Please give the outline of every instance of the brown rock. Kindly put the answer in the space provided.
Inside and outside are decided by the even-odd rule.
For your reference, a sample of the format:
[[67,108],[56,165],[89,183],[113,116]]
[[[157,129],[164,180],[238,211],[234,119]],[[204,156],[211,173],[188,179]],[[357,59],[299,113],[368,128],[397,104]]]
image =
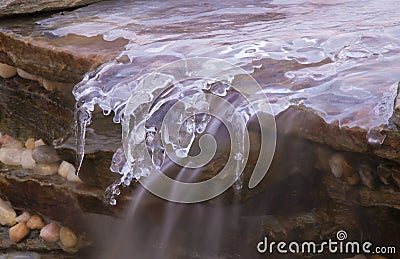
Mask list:
[[21,222],[26,222],[30,219],[31,215],[27,212],[25,211],[14,220],[18,223]]
[[42,228],[40,232],[40,237],[44,239],[45,241],[50,242],[58,242],[60,238],[60,234],[59,236],[60,230],[58,226],[55,222],[51,222]]
[[26,14],[38,12],[54,10],[67,9],[73,7],[77,7],[90,4],[100,0],[34,0],[6,0],[1,3],[0,9],[0,16],[6,16],[18,14]]
[[389,185],[391,182],[391,177],[392,173],[391,168],[383,164],[381,164],[377,167],[377,171],[380,181],[386,185]]
[[33,138],[28,138],[26,142],[25,143],[25,147],[30,150],[33,150],[35,147],[35,139]]
[[72,248],[76,247],[78,243],[78,239],[76,235],[73,231],[66,227],[61,227],[60,232],[60,240],[63,247],[68,248]]
[[0,62],[0,77],[5,78],[10,78],[16,75],[17,71],[15,67],[10,66],[6,64],[1,64]]
[[29,234],[30,231],[25,222],[21,222],[17,224],[9,229],[9,234],[10,240],[14,242],[18,242],[20,241]]
[[45,225],[45,224],[40,216],[36,215],[34,215],[30,217],[26,224],[27,227],[31,229],[42,229]]

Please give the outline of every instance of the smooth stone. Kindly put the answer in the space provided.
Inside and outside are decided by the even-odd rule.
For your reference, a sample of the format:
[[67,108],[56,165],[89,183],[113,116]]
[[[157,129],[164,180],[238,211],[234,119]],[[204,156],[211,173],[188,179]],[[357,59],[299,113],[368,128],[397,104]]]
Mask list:
[[45,224],[40,216],[36,215],[32,215],[34,216],[30,217],[26,224],[27,227],[33,230],[34,229],[42,229],[45,225]]
[[11,138],[7,138],[9,139],[3,143],[2,147],[5,148],[5,147],[9,148],[13,147],[18,148],[23,148],[24,146],[25,145],[21,142],[15,139],[10,137]]
[[67,176],[67,181],[72,182],[82,182],[82,181],[79,177],[79,176],[74,173],[76,172],[69,172]]
[[57,173],[59,165],[58,163],[54,163],[48,164],[37,163],[34,169],[34,173],[35,172],[42,175],[53,175]]
[[44,141],[41,139],[37,140],[34,142],[35,147],[34,145],[34,149],[35,148],[37,147],[46,145]]
[[19,223],[9,229],[9,234],[10,240],[14,242],[18,242],[20,241],[29,234],[30,231],[25,222],[19,222]]
[[343,155],[339,153],[336,153],[332,155],[332,156],[329,160],[329,164],[331,171],[334,176],[338,178],[342,176],[343,172],[343,165],[344,159]]
[[43,79],[42,84],[45,89],[49,91],[51,91],[58,90],[64,92],[62,91],[67,91],[73,88],[74,84],[68,83],[59,82],[46,79]]
[[60,239],[60,230],[58,226],[55,222],[51,222],[43,227],[40,232],[40,237],[44,240],[48,242],[58,242]]
[[75,174],[76,170],[74,166],[70,163],[66,161],[62,161],[58,169],[58,174],[63,177],[66,178],[67,178],[70,173]]
[[0,151],[0,162],[7,165],[21,165],[21,157],[24,150],[23,148],[7,147],[5,148],[1,148]]
[[16,75],[17,73],[17,69],[15,67],[7,65],[7,64],[0,63],[0,77],[7,79],[12,77]]
[[27,222],[30,218],[31,217],[30,213],[29,213],[25,211],[14,220],[18,223],[21,222]]
[[35,139],[33,138],[28,138],[26,142],[25,143],[25,147],[30,150],[33,150],[35,147]]
[[23,168],[28,169],[34,169],[36,164],[36,163],[32,156],[33,151],[29,149],[25,149],[27,150],[24,150],[21,156],[21,164]]
[[17,68],[17,72],[20,77],[25,79],[34,81],[38,81],[38,77],[35,75],[29,73],[19,68]]
[[14,225],[16,222],[16,213],[15,211],[10,205],[0,198],[0,224],[3,225]]
[[71,248],[76,247],[76,246],[78,243],[78,239],[76,235],[73,231],[66,227],[61,227],[60,230],[60,240],[63,247],[67,248]]
[[377,171],[379,178],[383,184],[384,183],[385,185],[389,185],[391,181],[391,177],[392,173],[391,168],[388,167],[388,166],[380,164],[377,168]]
[[54,163],[60,160],[60,159],[56,151],[53,147],[45,145],[43,145],[36,147],[33,151],[33,155],[32,153],[33,158],[37,163],[48,164]]

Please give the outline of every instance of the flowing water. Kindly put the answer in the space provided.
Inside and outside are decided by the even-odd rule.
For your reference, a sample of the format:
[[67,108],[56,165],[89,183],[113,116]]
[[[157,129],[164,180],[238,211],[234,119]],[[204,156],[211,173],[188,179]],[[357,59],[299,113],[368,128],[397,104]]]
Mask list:
[[[229,1],[107,1],[42,20],[38,24],[55,36],[74,34],[86,37],[101,35],[106,42],[122,38],[130,40],[118,57],[90,73],[74,88],[73,93],[77,101],[77,124],[79,164],[83,161],[86,129],[91,123],[91,115],[97,104],[106,115],[113,113],[115,123],[122,124],[124,141],[113,157],[111,171],[121,174],[121,179],[109,187],[107,194],[111,204],[115,204],[120,185],[130,185],[132,179],[140,179],[161,168],[169,171],[171,161],[169,157],[165,157],[167,146],[173,147],[171,154],[183,159],[189,155],[199,136],[204,133],[217,134],[219,126],[212,126],[214,119],[207,115],[210,107],[209,94],[227,99],[237,108],[226,117],[236,132],[231,141],[238,169],[247,163],[241,158],[245,150],[243,139],[244,127],[258,111],[276,115],[293,105],[301,105],[313,109],[328,123],[338,122],[341,127],[358,127],[368,131],[366,136],[371,144],[381,144],[386,136],[380,134],[380,126],[389,124],[392,115],[400,74],[396,66],[400,61],[400,19],[396,9],[397,1],[360,1],[344,0],[314,1],[308,0],[288,1],[284,0],[258,1],[237,0]],[[268,96],[270,106],[249,106],[230,85],[236,83],[240,85],[244,74],[251,74],[263,89],[246,98],[257,105]],[[211,209],[213,214],[208,214],[197,205],[198,213],[219,223],[229,212],[235,220],[238,208]],[[202,73],[214,64],[210,59],[229,61],[235,68],[221,68],[218,74]],[[168,109],[179,101],[185,100],[165,128],[161,123]],[[148,235],[160,229],[161,243],[168,239],[174,230],[149,227]],[[163,225],[172,228],[178,225],[170,212]],[[220,238],[213,237],[213,247],[207,250],[217,256]],[[243,189],[243,181],[237,173],[236,191]],[[166,136],[161,134],[171,129],[172,125],[178,125],[178,130]],[[129,210],[134,213],[139,205],[134,203]],[[179,174],[175,178],[185,177],[191,179],[184,174]],[[61,22],[65,25],[61,28],[55,26]],[[146,219],[134,220],[146,224]],[[135,240],[139,242],[140,237],[136,235]]]

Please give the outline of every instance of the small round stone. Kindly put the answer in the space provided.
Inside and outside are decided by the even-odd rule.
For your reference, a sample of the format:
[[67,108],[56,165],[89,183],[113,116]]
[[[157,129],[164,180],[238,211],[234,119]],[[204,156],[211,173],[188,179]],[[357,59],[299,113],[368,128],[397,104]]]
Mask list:
[[0,63],[0,77],[5,79],[10,78],[16,75],[17,73],[17,69],[15,67],[7,65],[8,64]]
[[58,163],[46,164],[37,163],[34,169],[33,168],[34,172],[35,172],[42,175],[52,175],[57,173],[59,165]]
[[32,158],[38,163],[45,164],[49,164],[54,163],[60,160],[60,159],[56,151],[53,147],[45,145],[43,145],[36,147],[33,151]]
[[10,240],[14,242],[18,242],[20,241],[29,234],[30,231],[25,222],[19,222],[19,223],[15,225],[9,229],[9,236]]
[[78,239],[76,235],[73,231],[66,227],[61,227],[60,232],[60,239],[62,246],[64,246],[66,248],[72,248],[76,246],[78,242]]
[[21,222],[26,222],[30,219],[31,215],[27,212],[25,211],[14,220],[18,223]]
[[27,149],[23,151],[21,157],[21,164],[23,168],[28,169],[34,169],[36,164],[36,163],[32,156],[32,150],[28,149]]
[[32,215],[34,216],[30,217],[26,224],[28,228],[33,229],[42,229],[45,225],[45,224],[40,216],[36,215]]
[[34,142],[35,146],[35,148],[39,146],[46,145],[44,141],[42,139],[38,139],[40,140],[37,140]]
[[0,225],[14,225],[16,221],[16,213],[14,209],[6,202],[2,199],[0,197]]
[[51,222],[43,227],[40,232],[40,237],[44,240],[48,242],[58,242],[60,238],[59,234],[60,232],[58,225],[54,222]]
[[9,147],[4,147],[0,149],[0,162],[4,163],[6,165],[21,165],[21,159],[22,153],[24,150],[23,148]]
[[335,153],[329,160],[329,164],[331,171],[335,177],[339,178],[340,177],[343,175],[343,168],[344,156],[339,153]]
[[69,174],[75,174],[76,170],[74,166],[70,163],[66,161],[62,161],[58,169],[58,174],[66,179]]

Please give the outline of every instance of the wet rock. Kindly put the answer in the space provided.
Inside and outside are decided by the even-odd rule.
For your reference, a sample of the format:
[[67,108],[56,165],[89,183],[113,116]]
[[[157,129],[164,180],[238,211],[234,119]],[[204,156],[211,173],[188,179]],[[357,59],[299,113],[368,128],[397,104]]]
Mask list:
[[42,229],[45,225],[45,224],[40,216],[36,215],[33,215],[33,216],[29,218],[30,219],[26,222],[26,226],[31,229]]
[[0,197],[0,225],[14,225],[16,221],[16,213],[12,207],[3,200]]
[[17,71],[15,67],[9,66],[10,65],[0,63],[0,77],[5,78],[5,79],[10,78],[16,75],[17,73]]
[[358,184],[360,180],[360,179],[356,171],[349,165],[347,161],[343,161],[343,167],[342,165],[344,179],[349,185],[353,186]]
[[385,165],[381,164],[377,167],[377,171],[379,178],[383,184],[388,185],[391,183],[391,177],[392,173],[391,168]]
[[58,242],[60,239],[60,229],[56,223],[55,222],[51,222],[43,227],[40,232],[40,237],[44,239],[45,241],[50,242]]
[[27,149],[23,151],[21,157],[21,164],[23,168],[28,169],[34,169],[36,164],[36,163],[32,156],[33,151],[29,149]]
[[59,165],[58,163],[46,164],[36,163],[34,170],[33,168],[34,172],[35,172],[42,175],[53,175],[57,173]]
[[31,215],[27,212],[25,211],[14,220],[18,223],[21,222],[26,222],[30,219]]
[[371,189],[374,189],[375,181],[374,176],[372,170],[372,168],[367,165],[363,164],[362,166],[361,164],[358,170],[361,180],[365,186],[366,186]]
[[336,153],[332,155],[333,156],[329,159],[329,163],[330,169],[333,175],[338,178],[342,176],[343,172],[343,167],[344,157],[340,153]]
[[400,188],[400,166],[398,165],[396,165],[392,167],[392,178],[398,187]]
[[45,145],[41,145],[37,147],[34,148],[32,156],[33,158],[37,163],[45,164],[49,164],[57,162],[61,159],[60,158],[58,155],[56,151],[53,147]]
[[4,148],[1,148],[0,151],[0,162],[7,165],[21,165],[21,159],[24,149],[20,148],[8,147]]
[[58,174],[63,177],[66,178],[67,178],[69,174],[75,174],[76,170],[74,166],[66,161],[62,161],[58,169]]
[[90,4],[100,0],[34,0],[36,1],[30,0],[6,0],[2,1],[2,5],[0,7],[0,16],[6,16],[18,14],[28,14],[38,12],[55,10],[68,9],[73,7],[77,7]]
[[19,222],[19,223],[9,229],[9,234],[10,240],[14,242],[18,242],[20,241],[28,235],[30,231],[25,222]]
[[77,246],[78,242],[78,240],[77,236],[73,231],[66,227],[61,227],[60,230],[60,241],[63,247],[66,248],[73,248]]
[[30,150],[33,150],[35,147],[35,142],[34,138],[28,138],[26,142],[25,143],[25,147]]

